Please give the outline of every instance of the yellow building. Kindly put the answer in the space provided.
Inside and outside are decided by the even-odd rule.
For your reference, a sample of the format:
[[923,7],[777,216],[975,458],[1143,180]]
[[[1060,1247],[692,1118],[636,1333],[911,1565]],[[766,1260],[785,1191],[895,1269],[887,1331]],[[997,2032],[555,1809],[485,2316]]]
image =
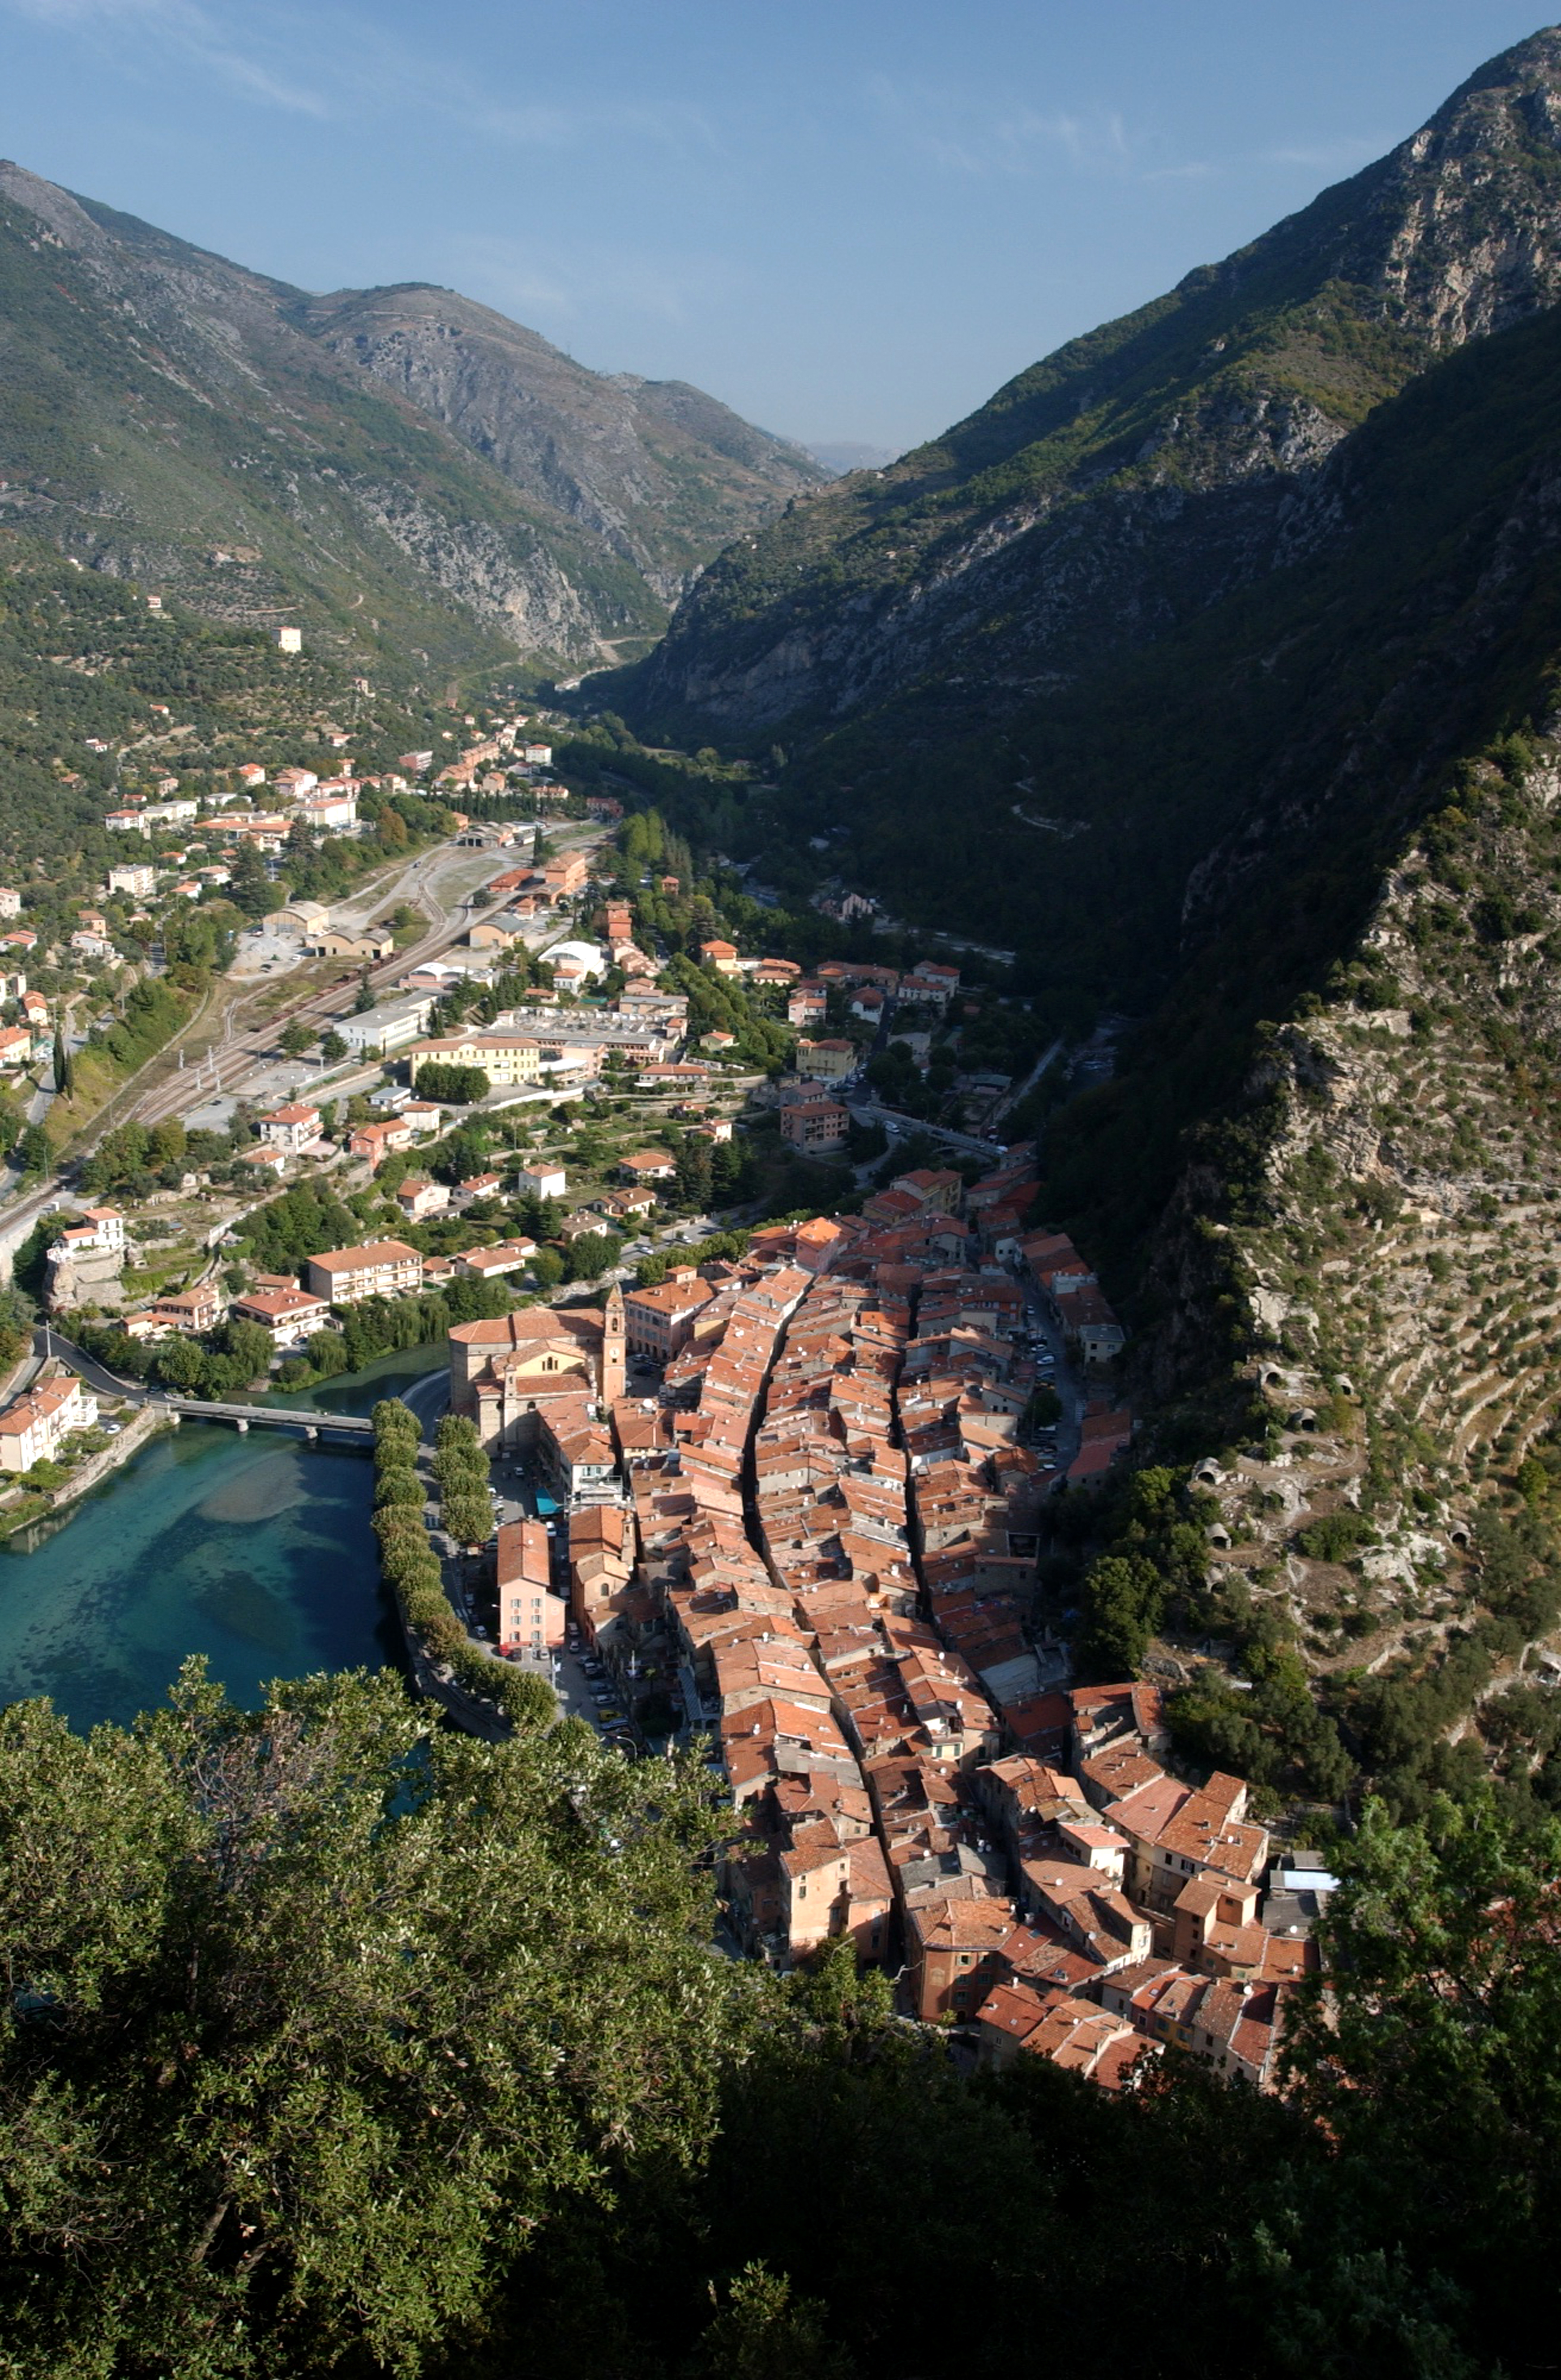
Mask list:
[[427,1063],[479,1067],[488,1075],[490,1085],[506,1087],[537,1082],[540,1073],[541,1044],[533,1037],[469,1034],[414,1042],[408,1052],[409,1074],[415,1085],[420,1068]]

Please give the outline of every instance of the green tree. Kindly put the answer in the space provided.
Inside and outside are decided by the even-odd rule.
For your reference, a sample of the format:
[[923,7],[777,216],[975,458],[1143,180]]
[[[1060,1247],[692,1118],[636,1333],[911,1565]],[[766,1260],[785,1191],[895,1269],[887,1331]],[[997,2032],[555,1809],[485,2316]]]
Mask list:
[[349,1045],[339,1032],[333,1027],[329,1027],[321,1037],[319,1045],[321,1056],[327,1065],[336,1065],[348,1055]]
[[323,1328],[310,1334],[307,1342],[307,1352],[309,1363],[317,1375],[321,1378],[334,1377],[348,1368],[348,1355],[344,1335],[334,1329]]
[[469,1104],[485,1099],[490,1087],[489,1075],[482,1067],[436,1062],[423,1064],[417,1071],[417,1087],[419,1096],[454,1104]]
[[376,1509],[390,1505],[402,1505],[410,1508],[421,1508],[426,1499],[425,1487],[409,1463],[389,1463],[380,1470],[375,1491]]
[[156,1362],[159,1378],[168,1386],[182,1393],[196,1393],[208,1386],[209,1362],[205,1352],[194,1339],[175,1335],[159,1346]]
[[713,1176],[713,1155],[711,1144],[701,1136],[691,1134],[685,1136],[675,1160],[678,1195],[683,1204],[693,1208],[703,1208],[709,1204]]
[[312,1047],[316,1037],[311,1028],[301,1021],[295,1019],[288,1023],[278,1037],[278,1047],[284,1054],[293,1058],[300,1057]]
[[1305,1987],[1288,2040],[1290,2078],[1300,2104],[1334,2145],[1328,2192],[1342,2253],[1404,2242],[1422,2285],[1440,2289],[1445,2310],[1476,2307],[1480,2369],[1520,2369],[1554,2325],[1554,2253],[1561,2240],[1561,2101],[1555,2084],[1561,2046],[1561,1963],[1555,1954],[1561,1822],[1514,1815],[1486,1786],[1461,1806],[1439,1796],[1422,1824],[1395,1827],[1384,1803],[1369,1800],[1321,1933],[1325,1978]]
[[30,1123],[21,1132],[16,1144],[15,1155],[24,1175],[30,1178],[41,1178],[52,1169],[53,1158],[47,1137],[41,1126]]
[[745,1981],[705,1949],[714,1913],[699,1857],[712,1832],[702,1766],[657,1763],[653,1776],[602,1755],[580,1726],[529,1730],[491,1748],[428,1726],[392,1675],[321,1678],[274,1686],[259,1714],[235,1709],[191,1662],[167,1709],[137,1728],[79,1736],[41,1702],[0,1711],[0,1927],[9,1986],[0,2051],[7,2183],[0,2206],[0,2271],[11,2368],[19,2374],[153,2370],[181,2380],[355,2368],[411,2373],[443,2335],[478,2319],[514,2245],[570,2201],[585,2205],[607,2189],[625,2140],[669,2176],[696,2164],[713,2126],[720,2066],[744,2023]]
[[219,1351],[234,1359],[246,1380],[266,1375],[275,1348],[272,1334],[261,1325],[241,1319],[229,1319],[224,1325],[218,1338]]
[[568,1277],[573,1280],[587,1281],[599,1279],[602,1273],[618,1263],[623,1248],[623,1241],[611,1232],[604,1231],[582,1235],[571,1244],[567,1254]]
[[188,1154],[188,1137],[186,1126],[178,1118],[170,1118],[153,1125],[146,1136],[146,1164],[155,1171],[182,1166]]
[[253,844],[245,841],[235,855],[227,893],[234,905],[247,917],[258,919],[272,911],[285,895],[283,889],[273,884],[268,875],[264,861]]
[[732,2280],[724,2305],[710,2289],[719,2310],[702,2335],[693,2366],[694,2380],[849,2380],[853,2367],[847,2355],[825,2338],[826,2307],[817,2301],[794,2298],[788,2279],[771,2273],[761,2261],[749,2262]]

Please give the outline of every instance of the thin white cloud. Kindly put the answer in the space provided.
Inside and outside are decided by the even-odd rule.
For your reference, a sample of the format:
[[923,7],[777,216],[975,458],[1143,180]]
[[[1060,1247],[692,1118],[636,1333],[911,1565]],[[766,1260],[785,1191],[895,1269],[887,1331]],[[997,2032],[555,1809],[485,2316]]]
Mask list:
[[268,106],[320,117],[330,113],[323,92],[305,86],[277,60],[267,60],[264,42],[233,37],[217,17],[193,0],[0,0],[8,13],[77,38],[101,54],[112,54],[126,70],[139,79],[154,67],[159,56],[175,55],[224,85]]
[[999,108],[910,87],[879,74],[869,83],[869,97],[880,116],[941,169],[974,177],[1028,178],[1047,163],[1061,159],[1083,173],[1118,172],[1131,169],[1134,149],[1121,115],[1109,107],[1080,113],[1047,112],[1027,105]]
[[1323,172],[1348,170],[1382,155],[1394,144],[1387,139],[1343,138],[1313,145],[1281,146],[1259,153],[1257,163],[1285,166],[1298,166]]
[[605,102],[582,106],[543,103],[515,106],[484,103],[477,92],[463,90],[451,100],[472,128],[523,146],[563,150],[625,137],[682,154],[725,157],[725,146],[703,111],[680,103],[657,103]]
[[706,113],[684,101],[595,96],[584,101],[542,95],[517,101],[457,65],[433,42],[422,48],[352,7],[296,5],[296,0],[0,0],[0,13],[43,25],[113,59],[139,79],[171,56],[261,104],[334,120],[416,110],[419,119],[459,128],[463,140],[488,139],[505,146],[561,152],[630,141],[684,159],[726,160],[730,152]]

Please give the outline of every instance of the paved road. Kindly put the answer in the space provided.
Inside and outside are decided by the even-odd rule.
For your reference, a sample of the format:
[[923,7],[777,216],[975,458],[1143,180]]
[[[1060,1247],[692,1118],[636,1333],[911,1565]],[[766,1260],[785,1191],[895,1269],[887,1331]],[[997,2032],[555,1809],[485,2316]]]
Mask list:
[[900,1111],[881,1107],[875,1101],[851,1098],[848,1101],[850,1111],[858,1121],[878,1122],[893,1126],[906,1138],[924,1133],[988,1162],[998,1155],[998,1144],[991,1140],[980,1139],[950,1127],[910,1117]]
[[121,1379],[74,1342],[51,1327],[40,1325],[33,1330],[32,1340],[34,1354],[42,1358],[47,1352],[63,1360],[98,1393],[136,1402],[146,1402],[148,1391],[141,1383]]
[[1006,1095],[993,1117],[995,1123],[1007,1116],[1041,1079],[1049,1066],[1064,1048],[1064,1038],[1059,1035],[1050,1046],[1037,1060],[1023,1080]]
[[1080,1451],[1085,1393],[1080,1378],[1068,1357],[1062,1333],[1044,1309],[1037,1291],[1026,1284],[1027,1325],[1041,1335],[1056,1364],[1052,1380],[1062,1404],[1054,1454],[1050,1457],[1059,1474],[1065,1474]]

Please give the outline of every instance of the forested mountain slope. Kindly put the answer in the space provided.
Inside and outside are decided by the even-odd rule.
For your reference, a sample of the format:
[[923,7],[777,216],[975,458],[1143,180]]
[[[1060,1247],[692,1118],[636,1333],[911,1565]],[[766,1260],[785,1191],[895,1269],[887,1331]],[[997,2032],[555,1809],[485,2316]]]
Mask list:
[[[732,532],[820,475],[810,462],[690,389],[633,394],[560,358],[539,339],[443,293],[391,293],[427,329],[430,345],[481,351],[480,390],[457,403],[434,371],[386,368],[391,341],[373,292],[327,300],[316,322],[307,297],[5,164],[0,182],[0,517],[18,519],[92,565],[148,580],[219,616],[254,625],[292,616],[381,664],[421,652],[433,668],[520,654],[556,665],[642,647],[665,620],[665,601]],[[526,421],[529,440],[484,424]]]
[[337,722],[350,722],[356,766],[364,772],[391,770],[410,742],[433,733],[430,709],[412,707],[392,688],[363,692],[329,656],[314,651],[284,656],[259,632],[167,605],[156,614],[122,581],[64,563],[45,545],[12,531],[0,533],[0,872],[31,907],[62,899],[126,857],[125,839],[103,824],[116,795],[149,794],[165,773],[176,774],[183,793],[199,796],[245,760],[276,767],[313,754],[323,773]]
[[[1436,759],[1497,730],[1512,702],[1524,706],[1553,653],[1561,419],[1561,313],[1550,312],[1449,356],[1378,409],[1320,473],[1314,495],[1339,524],[1339,536],[1310,557],[1225,598],[1154,643],[1112,653],[1066,689],[993,723],[974,681],[930,680],[895,708],[892,740],[876,715],[842,730],[785,781],[768,831],[777,849],[827,834],[829,868],[885,892],[895,908],[1015,947],[1025,989],[1074,993],[1147,1017],[1182,977],[1233,1031],[1313,983],[1364,913],[1393,841],[1415,814]],[[1261,912],[1263,931],[1243,942],[1242,923]]]
[[1561,36],[1551,29],[1491,62],[1401,148],[1216,266],[1199,268],[1165,298],[1066,346],[1017,378],[971,418],[885,471],[853,476],[732,548],[684,603],[634,700],[649,720],[688,711],[739,735],[852,717],[935,670],[942,683],[965,671],[999,711],[1076,675],[1105,645],[1142,643],[1189,619],[1229,589],[1289,565],[1337,529],[1315,492],[1320,466],[1371,410],[1437,356],[1550,304],[1561,289]]

